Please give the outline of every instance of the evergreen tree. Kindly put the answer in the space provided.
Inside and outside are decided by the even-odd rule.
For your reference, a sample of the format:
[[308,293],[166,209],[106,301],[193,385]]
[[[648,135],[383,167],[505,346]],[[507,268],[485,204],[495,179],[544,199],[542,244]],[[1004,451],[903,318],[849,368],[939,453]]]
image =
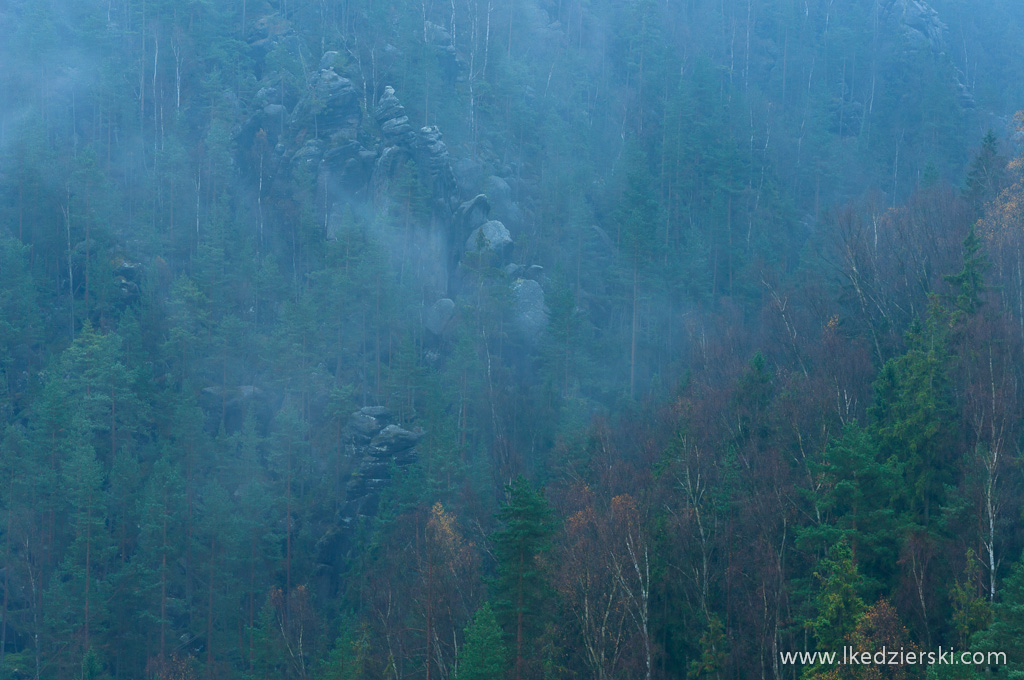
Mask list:
[[871,433],[852,421],[844,430],[842,436],[828,444],[819,463],[811,463],[811,469],[820,483],[819,495],[811,499],[824,521],[798,530],[797,544],[822,550],[826,547],[846,540],[863,576],[866,593],[888,592],[896,583],[896,569],[907,520],[897,505],[901,495],[902,464],[892,455],[883,459]]
[[1024,561],[1017,561],[1011,566],[1009,575],[1004,579],[1001,598],[993,607],[993,621],[986,631],[977,633],[974,643],[976,649],[984,652],[1005,653],[1008,663],[1004,665],[993,666],[991,670],[995,670],[1009,678],[1024,678],[1024,656],[1020,651],[1019,640],[1024,639]]
[[948,332],[943,322],[945,313],[934,300],[931,312],[925,322],[915,321],[907,334],[909,347],[904,354],[885,363],[874,383],[875,400],[870,410],[872,418],[872,430],[878,442],[881,457],[898,459],[903,471],[908,508],[913,514],[913,521],[923,527],[931,527],[932,511],[942,505],[946,486],[953,482],[954,469],[952,385],[949,376]]
[[504,527],[493,535],[494,552],[498,562],[498,575],[493,585],[496,614],[512,644],[514,666],[513,677],[520,680],[531,675],[531,661],[544,620],[550,591],[544,554],[549,550],[553,531],[551,511],[542,492],[534,489],[526,479],[520,476],[505,489],[509,499],[497,514]]
[[996,197],[1001,189],[1005,180],[1005,160],[998,153],[998,140],[990,128],[982,139],[981,147],[972,161],[968,171],[963,192],[964,199],[970,207],[972,214],[975,218],[981,216],[986,203]]
[[160,663],[166,662],[170,653],[176,646],[175,641],[180,633],[174,629],[174,621],[180,616],[185,588],[178,565],[186,549],[185,484],[178,465],[166,453],[154,463],[149,473],[142,503],[139,533],[139,551],[135,558],[135,565],[146,601],[146,609],[139,615],[148,634],[147,641]]
[[986,291],[985,276],[991,265],[983,246],[982,242],[973,225],[963,242],[962,268],[958,273],[944,276],[945,281],[953,287],[955,296],[953,303],[953,321],[962,323],[965,318],[975,314],[984,301],[981,295]]
[[625,186],[616,220],[617,225],[616,238],[629,258],[629,270],[631,275],[629,350],[629,371],[628,394],[630,399],[634,399],[640,347],[641,322],[640,311],[641,307],[642,273],[652,254],[656,226],[659,220],[659,206],[653,191],[654,181],[650,174],[646,155],[638,149],[631,148],[627,161]]
[[84,424],[79,420],[71,422],[70,433],[62,449],[61,493],[66,505],[70,533],[70,542],[63,554],[63,559],[50,585],[50,608],[48,612],[52,638],[73,641],[71,646],[54,646],[54,660],[58,665],[77,664],[90,653],[107,630],[106,614],[109,597],[111,542],[106,530],[106,512],[107,498],[104,489],[104,470],[88,440]]
[[456,680],[493,680],[505,677],[509,667],[508,654],[497,620],[489,602],[485,602],[474,615],[472,621],[465,631],[466,637],[459,654]]
[[950,591],[953,613],[952,619],[957,637],[957,643],[960,649],[969,650],[973,634],[989,627],[992,616],[992,606],[984,596],[983,591],[980,587],[980,571],[974,551],[969,548],[965,557],[966,562],[963,574]]
[[317,680],[363,680],[369,648],[369,644],[366,638],[365,631],[354,631],[344,626],[342,634],[338,636],[329,654],[322,662],[314,675]]
[[720,680],[726,670],[725,666],[728,657],[723,625],[717,614],[712,614],[709,618],[705,632],[701,636],[699,646],[699,657],[690,662],[687,677],[693,680]]
[[8,418],[18,395],[25,387],[18,387],[20,375],[29,368],[33,352],[39,338],[38,304],[32,279],[28,269],[28,254],[29,248],[0,232],[0,418]]
[[[815,617],[806,622],[806,626],[813,632],[819,651],[840,653],[847,638],[856,628],[865,608],[865,603],[860,597],[863,581],[854,562],[852,552],[846,540],[842,540],[829,550],[828,556],[822,559],[814,573],[820,585],[814,600]],[[824,669],[820,666],[812,666],[805,670],[804,678],[817,677]]]

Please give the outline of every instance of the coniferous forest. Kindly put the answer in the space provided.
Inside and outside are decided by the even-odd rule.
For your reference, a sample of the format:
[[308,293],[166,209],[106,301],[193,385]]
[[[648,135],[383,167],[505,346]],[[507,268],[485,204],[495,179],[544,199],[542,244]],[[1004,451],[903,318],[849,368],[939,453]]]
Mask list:
[[[1024,14],[1018,0],[8,0],[0,3],[0,680],[702,680],[1022,677],[1024,669],[1024,112]],[[790,653],[849,649],[1006,654],[982,663],[831,664],[819,657],[787,662]]]

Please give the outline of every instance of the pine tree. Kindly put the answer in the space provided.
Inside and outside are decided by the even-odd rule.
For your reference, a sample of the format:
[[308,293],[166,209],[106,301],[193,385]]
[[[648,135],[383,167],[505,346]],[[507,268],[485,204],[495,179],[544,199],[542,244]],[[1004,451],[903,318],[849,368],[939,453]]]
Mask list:
[[965,559],[966,563],[962,577],[955,584],[950,593],[953,611],[952,619],[957,635],[957,643],[961,649],[968,649],[975,633],[988,627],[992,618],[992,607],[984,595],[984,590],[980,588],[980,571],[975,553],[972,549],[968,549]]
[[700,657],[690,662],[687,677],[692,680],[720,680],[723,676],[727,659],[726,642],[723,625],[717,614],[710,614],[705,631],[701,636],[699,645]]
[[932,310],[925,322],[915,321],[908,332],[908,348],[905,354],[885,362],[874,384],[875,400],[869,411],[872,418],[872,433],[879,445],[880,455],[884,458],[896,457],[904,472],[906,502],[913,515],[913,521],[923,527],[929,527],[932,520],[932,510],[941,506],[947,485],[953,482],[954,468],[952,387],[949,375],[948,326],[944,323],[945,313],[934,300]]
[[141,426],[144,408],[133,389],[136,378],[135,373],[127,369],[120,358],[122,339],[115,333],[100,334],[86,319],[74,343],[61,354],[61,368],[65,378],[65,386],[70,396],[79,402],[83,418],[96,437],[94,445],[104,460],[111,464],[119,448],[129,442]]
[[365,631],[355,631],[343,626],[343,630],[336,640],[330,653],[322,662],[314,675],[316,680],[363,680],[369,649],[369,643],[366,637]]
[[509,500],[498,513],[498,518],[505,526],[493,536],[495,556],[498,562],[498,576],[494,584],[496,612],[507,635],[514,640],[514,679],[530,678],[529,662],[532,657],[530,652],[540,632],[550,590],[543,556],[549,549],[553,529],[550,509],[542,493],[534,489],[526,479],[520,476],[505,489]]
[[1002,187],[1005,176],[1005,160],[998,153],[998,141],[992,130],[988,130],[982,141],[980,150],[972,161],[966,179],[963,195],[975,217],[979,217],[982,213],[987,202],[995,197]]
[[[820,588],[814,600],[815,617],[805,624],[814,634],[818,650],[826,652],[839,652],[844,644],[848,635],[854,631],[866,607],[859,593],[864,582],[858,571],[849,545],[844,539],[829,550],[828,556],[820,562],[815,572]],[[816,667],[808,670],[806,677],[815,677]]]
[[942,277],[954,288],[953,310],[953,321],[959,322],[975,313],[984,302],[981,296],[986,290],[985,275],[990,268],[991,264],[980,238],[973,226],[963,241],[962,267],[960,272]]
[[183,587],[178,566],[180,557],[185,550],[185,489],[179,466],[166,454],[159,458],[151,468],[144,496],[140,522],[139,551],[135,559],[148,609],[141,616],[143,624],[150,633],[150,642],[160,663],[166,662],[177,637],[172,626],[176,606],[182,601]]
[[104,470],[93,449],[87,442],[88,436],[84,423],[77,419],[71,423],[70,433],[61,451],[62,466],[60,491],[65,503],[71,533],[70,542],[63,554],[63,559],[50,585],[51,606],[48,616],[54,638],[73,641],[73,646],[55,647],[57,664],[76,663],[65,655],[71,653],[79,660],[87,654],[106,631],[106,610],[108,602],[110,558],[112,554],[110,537],[106,530],[106,512],[107,498],[104,489]]
[[629,268],[631,272],[631,313],[628,394],[631,400],[635,395],[637,366],[641,326],[640,312],[643,271],[651,256],[654,244],[656,226],[659,220],[659,207],[653,190],[654,182],[647,167],[647,157],[638,149],[632,149],[627,161],[626,182],[617,216],[617,240],[629,258]]
[[465,631],[466,635],[465,641],[460,651],[457,668],[456,680],[496,680],[505,677],[508,667],[508,653],[501,634],[501,629],[489,602],[485,602],[474,615],[472,621]]
[[1019,679],[1024,677],[1024,658],[1020,653],[1020,640],[1024,639],[1024,560],[1013,563],[1009,575],[1004,579],[1001,599],[993,606],[993,622],[987,630],[977,633],[975,640],[975,647],[982,652],[1005,653],[1008,661],[1006,665],[997,666],[1000,674],[1005,674],[1005,677]]
[[845,539],[864,577],[866,592],[885,592],[894,585],[901,541],[906,521],[896,507],[901,494],[902,465],[895,456],[883,457],[872,435],[854,421],[847,426],[841,436],[828,444],[819,463],[811,463],[809,467],[820,483],[820,493],[813,500],[824,521],[799,530],[797,540],[799,545],[819,549]]
[[17,386],[17,376],[29,368],[29,361],[39,337],[38,305],[32,279],[28,269],[28,247],[24,246],[0,232],[0,419],[8,414],[20,390]]

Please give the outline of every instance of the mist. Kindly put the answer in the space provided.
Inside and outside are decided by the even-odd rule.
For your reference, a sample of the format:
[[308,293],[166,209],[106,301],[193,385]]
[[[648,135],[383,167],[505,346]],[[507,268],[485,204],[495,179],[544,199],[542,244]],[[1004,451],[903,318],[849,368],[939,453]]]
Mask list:
[[[1005,672],[1015,672],[1024,538],[1020,525],[1024,301],[1021,255],[1023,24],[1016,1],[888,0],[461,0],[388,3],[375,0],[9,0],[0,14],[0,678],[371,678],[418,679],[854,677],[862,670],[784,654],[858,649],[1009,651]],[[899,665],[900,677],[944,677],[941,662]]]

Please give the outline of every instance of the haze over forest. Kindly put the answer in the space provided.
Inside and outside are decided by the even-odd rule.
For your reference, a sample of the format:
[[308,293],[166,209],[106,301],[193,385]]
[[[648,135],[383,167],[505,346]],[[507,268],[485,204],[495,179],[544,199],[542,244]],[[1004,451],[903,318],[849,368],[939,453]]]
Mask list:
[[[475,680],[976,679],[1024,672],[1024,137],[1024,13],[1016,0],[5,0],[0,18],[0,680]],[[1006,665],[786,666],[779,653],[843,649],[1006,652]]]

